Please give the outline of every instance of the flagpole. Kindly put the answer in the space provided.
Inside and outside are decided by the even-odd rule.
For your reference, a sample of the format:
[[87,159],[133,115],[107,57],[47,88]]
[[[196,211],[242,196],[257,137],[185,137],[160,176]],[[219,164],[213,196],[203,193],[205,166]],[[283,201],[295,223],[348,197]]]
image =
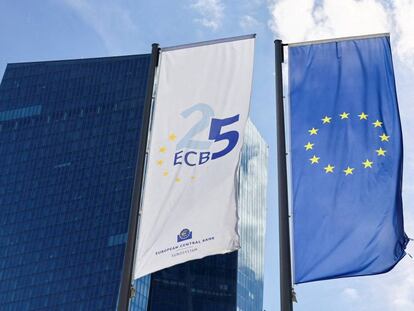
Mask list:
[[277,133],[277,150],[278,180],[278,196],[279,218],[279,248],[280,270],[280,301],[281,311],[292,311],[293,307],[291,261],[290,246],[289,212],[288,203],[287,169],[286,162],[285,127],[284,117],[283,88],[282,65],[284,60],[283,53],[283,45],[281,40],[275,40],[275,69],[276,91],[276,111]]
[[140,210],[145,166],[147,144],[153,96],[154,81],[156,69],[158,65],[159,53],[159,44],[152,44],[152,49],[150,65],[147,81],[147,86],[144,105],[142,122],[141,126],[138,156],[135,173],[134,185],[132,197],[131,209],[129,218],[128,235],[124,258],[122,276],[118,302],[118,311],[128,311],[131,296],[132,278],[135,251],[136,247],[136,241],[140,215]]

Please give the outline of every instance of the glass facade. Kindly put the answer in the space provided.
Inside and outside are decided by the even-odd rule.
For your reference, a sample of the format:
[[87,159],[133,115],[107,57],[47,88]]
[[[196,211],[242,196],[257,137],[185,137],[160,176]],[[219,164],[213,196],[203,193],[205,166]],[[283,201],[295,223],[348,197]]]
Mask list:
[[[266,203],[267,171],[268,146],[250,120],[247,125],[241,161],[240,172],[239,192],[241,249],[237,252],[221,255],[212,256],[178,265],[152,274],[136,281],[137,287],[142,289],[137,291],[137,295],[131,307],[133,311],[144,310],[148,304],[148,311],[232,311],[262,311],[263,303],[264,244]],[[141,284],[150,280],[151,284],[149,292]]]
[[267,174],[268,146],[263,139],[254,125],[249,121],[247,125],[242,153],[240,169],[239,198],[240,210],[239,209],[240,223],[241,248],[238,252],[237,298],[237,311],[263,311],[264,260],[266,208]]
[[[49,62],[8,64],[0,89],[0,310],[115,310],[119,290],[137,156],[140,125],[150,59],[150,55]],[[148,288],[149,281],[141,286]]]
[[130,308],[128,309],[135,311],[147,311],[149,292],[151,278],[150,274],[139,279],[135,280],[134,284],[135,292],[134,298],[130,300]]

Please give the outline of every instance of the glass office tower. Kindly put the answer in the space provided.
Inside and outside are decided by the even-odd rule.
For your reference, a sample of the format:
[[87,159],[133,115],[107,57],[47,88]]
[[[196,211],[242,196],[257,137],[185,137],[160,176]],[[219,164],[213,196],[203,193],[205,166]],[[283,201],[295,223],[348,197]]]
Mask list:
[[241,244],[241,248],[238,252],[237,298],[237,311],[263,311],[263,291],[265,234],[266,212],[267,172],[268,150],[268,146],[254,125],[248,121],[242,153],[240,171],[239,194],[239,207]]
[[150,59],[150,54],[120,57],[63,61],[8,64],[0,88],[0,310],[116,310],[128,225],[138,147],[140,124]]
[[[47,310],[116,310],[128,225],[138,148],[140,128],[150,60],[150,55],[130,56],[60,61],[8,64],[0,87],[0,311]],[[248,123],[241,163],[239,189],[242,250],[229,254],[209,257],[164,270],[136,281],[136,294],[130,309],[136,311],[155,310],[216,310],[262,310],[264,237],[267,147],[254,126]]]
[[[266,202],[267,170],[268,146],[250,120],[247,125],[241,160],[240,171],[239,192],[241,249],[237,252],[221,255],[212,256],[178,265],[152,274],[136,281],[137,293],[130,310],[138,311],[157,311],[262,311],[263,301],[264,245]],[[151,284],[149,292],[148,284]]]

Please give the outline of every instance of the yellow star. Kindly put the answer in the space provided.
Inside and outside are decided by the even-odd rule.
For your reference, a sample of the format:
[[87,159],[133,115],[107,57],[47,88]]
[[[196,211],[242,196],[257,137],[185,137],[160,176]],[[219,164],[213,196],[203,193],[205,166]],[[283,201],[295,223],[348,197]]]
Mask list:
[[322,120],[323,124],[330,123],[331,121],[331,117],[325,116]]
[[312,150],[314,145],[315,144],[313,144],[309,142],[304,146],[306,148],[306,152],[308,150]]
[[364,165],[364,168],[372,168],[373,161],[369,161],[368,159],[365,161],[361,163]]
[[170,141],[175,141],[177,137],[174,133],[171,133],[168,138],[169,138]]
[[328,166],[324,168],[325,172],[328,173],[333,173],[333,171],[335,167],[330,165],[329,163]]
[[162,160],[158,160],[157,163],[158,166],[161,166],[162,165],[164,161]]
[[348,119],[349,117],[349,115],[350,113],[343,112],[343,113],[339,115],[341,118],[342,119]]
[[191,176],[191,179],[194,180],[196,179],[196,176]]
[[159,151],[161,153],[165,153],[167,149],[166,150],[166,146],[165,148],[164,146],[160,148]]
[[360,118],[360,120],[367,120],[368,116],[368,115],[363,112],[359,115],[358,115]]
[[381,139],[381,141],[385,141],[388,142],[389,141],[389,137],[391,136],[387,136],[384,132],[381,136],[379,136]]
[[164,171],[163,174],[163,176],[168,176],[168,171]]
[[376,151],[378,156],[385,156],[386,150],[383,150],[381,147],[377,150]]
[[178,178],[175,178],[176,183],[177,182],[181,182],[181,179],[177,177]]
[[307,131],[311,134],[309,135],[317,135],[318,129],[313,128]]
[[319,163],[319,159],[321,158],[315,156],[315,154],[313,157],[309,159],[311,162],[311,164]]
[[348,165],[347,169],[343,170],[343,172],[344,172],[346,176],[351,174],[352,176],[354,168],[350,168]]
[[382,126],[382,122],[381,122],[378,120],[377,120],[373,123],[371,123],[375,126],[373,127],[381,127]]

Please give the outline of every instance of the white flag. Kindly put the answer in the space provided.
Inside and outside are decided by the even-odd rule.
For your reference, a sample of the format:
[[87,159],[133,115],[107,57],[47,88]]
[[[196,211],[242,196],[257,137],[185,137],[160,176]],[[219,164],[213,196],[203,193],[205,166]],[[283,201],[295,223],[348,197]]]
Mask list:
[[240,248],[238,229],[237,196],[237,177],[245,126],[248,115],[251,91],[254,51],[254,36],[248,36],[211,43],[161,50],[158,86],[154,109],[143,201],[134,269],[134,279],[177,264],[211,255],[227,253]]

